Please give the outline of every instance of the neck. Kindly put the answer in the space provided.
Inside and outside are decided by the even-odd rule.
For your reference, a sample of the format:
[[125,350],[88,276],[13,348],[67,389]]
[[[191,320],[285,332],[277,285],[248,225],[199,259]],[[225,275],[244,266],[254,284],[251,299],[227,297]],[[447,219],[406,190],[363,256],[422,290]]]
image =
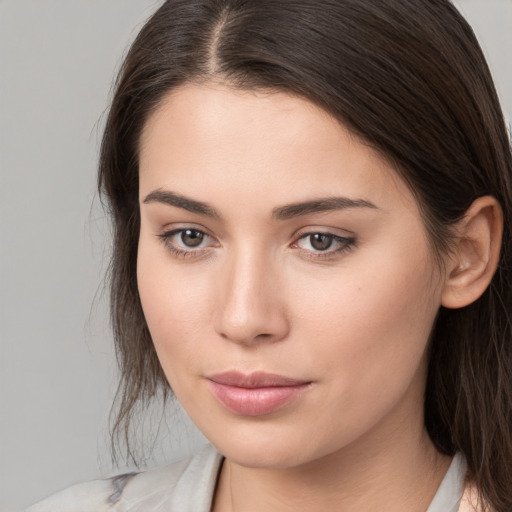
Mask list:
[[363,512],[407,510],[411,512],[425,512],[433,498],[449,466],[451,459],[439,454],[431,442],[421,422],[411,425],[409,420],[408,424],[380,426],[351,445],[329,455],[301,465],[288,468],[255,468],[245,467],[226,460],[221,471],[213,510],[227,512],[289,512],[330,510],[335,511],[355,510]]

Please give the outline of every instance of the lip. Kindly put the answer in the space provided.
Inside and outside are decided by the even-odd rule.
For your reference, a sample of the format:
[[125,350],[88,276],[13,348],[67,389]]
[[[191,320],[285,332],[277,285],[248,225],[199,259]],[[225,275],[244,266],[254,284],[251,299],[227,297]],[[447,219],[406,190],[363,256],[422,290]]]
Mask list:
[[210,389],[215,398],[227,409],[235,414],[249,416],[257,416],[271,413],[285,406],[303,393],[311,385],[311,381],[295,379],[275,374],[260,372],[245,374],[239,372],[231,371],[207,376]]

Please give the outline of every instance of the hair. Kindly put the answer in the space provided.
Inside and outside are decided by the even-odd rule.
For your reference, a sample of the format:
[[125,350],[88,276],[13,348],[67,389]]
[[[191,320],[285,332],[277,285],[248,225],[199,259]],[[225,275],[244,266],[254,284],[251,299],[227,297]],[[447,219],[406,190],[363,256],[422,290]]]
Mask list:
[[139,139],[147,119],[158,108],[171,90],[186,83],[220,82],[240,90],[282,91],[305,98],[323,108],[392,162],[417,199],[432,246],[438,255],[449,251],[452,229],[476,198],[490,194],[499,201],[505,220],[499,265],[489,287],[478,300],[463,309],[440,309],[432,334],[424,413],[426,429],[438,450],[446,455],[462,452],[468,463],[468,480],[475,485],[482,503],[499,512],[512,511],[512,333],[511,329],[512,293],[511,265],[512,251],[512,162],[510,141],[489,69],[472,29],[449,0],[168,0],[147,21],[133,43],[120,70],[103,137],[99,166],[99,190],[106,198],[113,225],[113,252],[110,269],[111,315],[121,376],[113,434],[128,441],[127,455],[134,457],[129,446],[129,426],[138,405],[144,406],[162,392],[164,399],[172,394],[157,358],[140,303],[136,277],[137,249],[139,233],[138,178]]

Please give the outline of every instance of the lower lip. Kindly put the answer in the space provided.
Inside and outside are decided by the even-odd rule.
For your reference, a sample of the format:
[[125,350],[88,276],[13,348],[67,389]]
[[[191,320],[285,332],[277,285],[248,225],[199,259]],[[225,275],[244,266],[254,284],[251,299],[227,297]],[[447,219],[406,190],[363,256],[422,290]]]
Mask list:
[[271,413],[283,407],[292,401],[306,390],[311,385],[307,383],[299,385],[287,386],[279,386],[256,388],[245,388],[222,384],[212,381],[208,381],[213,394],[224,407],[235,414],[249,416],[257,416]]

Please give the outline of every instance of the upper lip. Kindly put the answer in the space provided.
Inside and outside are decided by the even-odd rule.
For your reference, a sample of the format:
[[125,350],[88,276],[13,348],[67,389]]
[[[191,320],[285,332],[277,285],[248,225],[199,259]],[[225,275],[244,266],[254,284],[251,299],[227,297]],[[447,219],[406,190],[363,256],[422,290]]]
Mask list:
[[254,372],[249,374],[245,374],[237,371],[228,371],[222,373],[214,374],[207,377],[210,381],[223,385],[252,389],[252,388],[275,387],[297,386],[309,384],[311,381],[300,379],[296,379],[276,374],[261,372]]

